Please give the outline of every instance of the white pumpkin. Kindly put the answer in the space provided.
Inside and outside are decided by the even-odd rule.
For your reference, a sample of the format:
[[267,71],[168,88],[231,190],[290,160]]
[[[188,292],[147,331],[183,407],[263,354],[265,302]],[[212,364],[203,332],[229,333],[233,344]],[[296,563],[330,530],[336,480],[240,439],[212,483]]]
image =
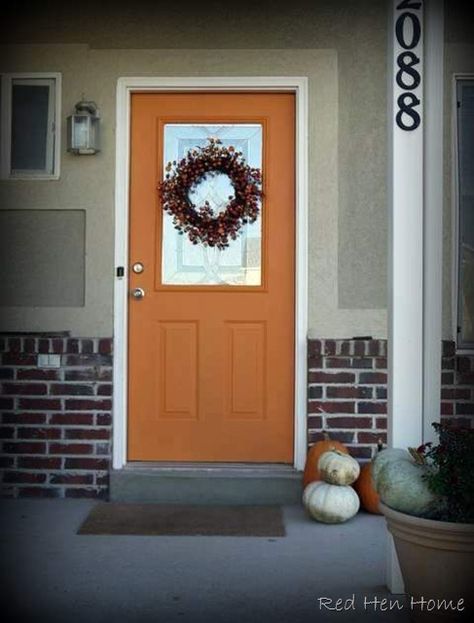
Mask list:
[[338,523],[342,523],[350,519],[358,512],[360,504],[359,499],[355,491],[350,486],[332,485],[322,481],[318,481],[308,484],[302,497],[306,500],[306,507],[311,517],[321,522],[331,524]]
[[436,507],[439,502],[438,496],[431,492],[424,477],[430,469],[425,465],[416,463],[408,451],[400,450],[396,451],[382,450],[373,461],[376,472],[376,479],[374,476],[374,484],[382,502],[395,510],[412,515],[429,515]]
[[303,506],[307,509],[308,507],[308,499],[310,495],[312,492],[321,481],[314,481],[310,483],[304,488],[302,499]]
[[336,485],[350,485],[356,481],[360,473],[360,468],[358,463],[354,458],[347,454],[342,453],[336,450],[328,451],[322,454],[318,462],[318,467],[321,479],[328,483]]

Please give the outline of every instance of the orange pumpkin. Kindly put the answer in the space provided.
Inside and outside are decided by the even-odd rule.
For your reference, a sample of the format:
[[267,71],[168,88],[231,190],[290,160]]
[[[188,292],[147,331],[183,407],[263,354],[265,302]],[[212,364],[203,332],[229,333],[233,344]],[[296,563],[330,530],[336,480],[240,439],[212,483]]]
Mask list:
[[318,468],[318,462],[321,455],[325,452],[332,450],[337,450],[345,454],[349,454],[347,448],[340,442],[335,440],[331,440],[328,434],[323,431],[324,439],[315,443],[309,450],[306,460],[303,476],[303,486],[305,487],[311,482],[320,480],[320,474]]
[[[359,496],[362,508],[371,513],[376,514],[382,514],[379,509],[379,503],[380,499],[378,494],[375,489],[372,477],[372,462],[367,462],[361,469],[359,477],[353,485],[352,485]],[[384,448],[380,440],[378,443],[377,452]]]

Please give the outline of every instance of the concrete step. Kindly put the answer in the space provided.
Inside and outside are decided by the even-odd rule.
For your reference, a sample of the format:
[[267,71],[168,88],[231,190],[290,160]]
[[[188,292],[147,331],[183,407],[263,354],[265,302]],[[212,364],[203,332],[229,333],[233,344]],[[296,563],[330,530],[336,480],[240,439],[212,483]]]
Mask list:
[[201,464],[133,463],[119,470],[112,470],[110,476],[110,501],[175,504],[230,505],[260,504],[265,505],[288,505],[301,503],[302,490],[302,474],[292,467],[284,465],[212,464]]

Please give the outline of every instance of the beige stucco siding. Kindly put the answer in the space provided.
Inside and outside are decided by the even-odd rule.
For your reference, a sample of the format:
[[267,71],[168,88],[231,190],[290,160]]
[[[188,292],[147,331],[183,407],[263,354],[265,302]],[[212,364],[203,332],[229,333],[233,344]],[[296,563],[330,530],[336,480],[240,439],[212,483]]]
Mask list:
[[[387,226],[386,187],[386,3],[359,0],[348,3],[297,2],[271,10],[263,3],[235,14],[218,7],[204,19],[203,12],[177,13],[147,4],[147,13],[130,8],[107,17],[99,6],[93,18],[82,17],[81,28],[67,18],[66,8],[59,12],[53,29],[39,12],[34,29],[27,23],[5,38],[23,43],[5,48],[0,65],[0,71],[60,71],[63,78],[61,176],[58,181],[38,182],[10,181],[0,184],[1,207],[21,209],[85,210],[86,220],[85,302],[83,307],[19,307],[2,309],[4,330],[71,330],[74,335],[111,335],[113,330],[113,277],[116,83],[123,76],[182,76],[293,75],[309,77],[310,204],[309,209],[309,328],[312,336],[349,337],[356,335],[386,336]],[[97,101],[102,116],[103,152],[93,157],[74,157],[65,151],[65,119],[82,96]],[[57,266],[64,266],[59,252]]]

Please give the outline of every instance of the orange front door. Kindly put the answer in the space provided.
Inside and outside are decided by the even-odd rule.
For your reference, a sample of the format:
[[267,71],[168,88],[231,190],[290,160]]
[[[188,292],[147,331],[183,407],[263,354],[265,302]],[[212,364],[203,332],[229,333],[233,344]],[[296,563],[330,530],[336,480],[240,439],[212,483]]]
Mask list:
[[[129,324],[128,461],[293,462],[294,414],[294,332],[295,96],[287,93],[201,93],[141,93],[132,95],[131,120],[130,251],[130,291],[140,287],[144,292],[143,298],[129,298]],[[239,238],[223,251],[192,243],[174,228],[170,217],[163,212],[157,190],[168,160],[178,161],[194,147],[208,143],[209,136],[220,139],[224,147],[233,146],[251,166],[262,169],[264,197],[256,224],[243,226]],[[215,213],[224,208],[233,188],[222,174],[199,184],[196,202],[209,200]]]

